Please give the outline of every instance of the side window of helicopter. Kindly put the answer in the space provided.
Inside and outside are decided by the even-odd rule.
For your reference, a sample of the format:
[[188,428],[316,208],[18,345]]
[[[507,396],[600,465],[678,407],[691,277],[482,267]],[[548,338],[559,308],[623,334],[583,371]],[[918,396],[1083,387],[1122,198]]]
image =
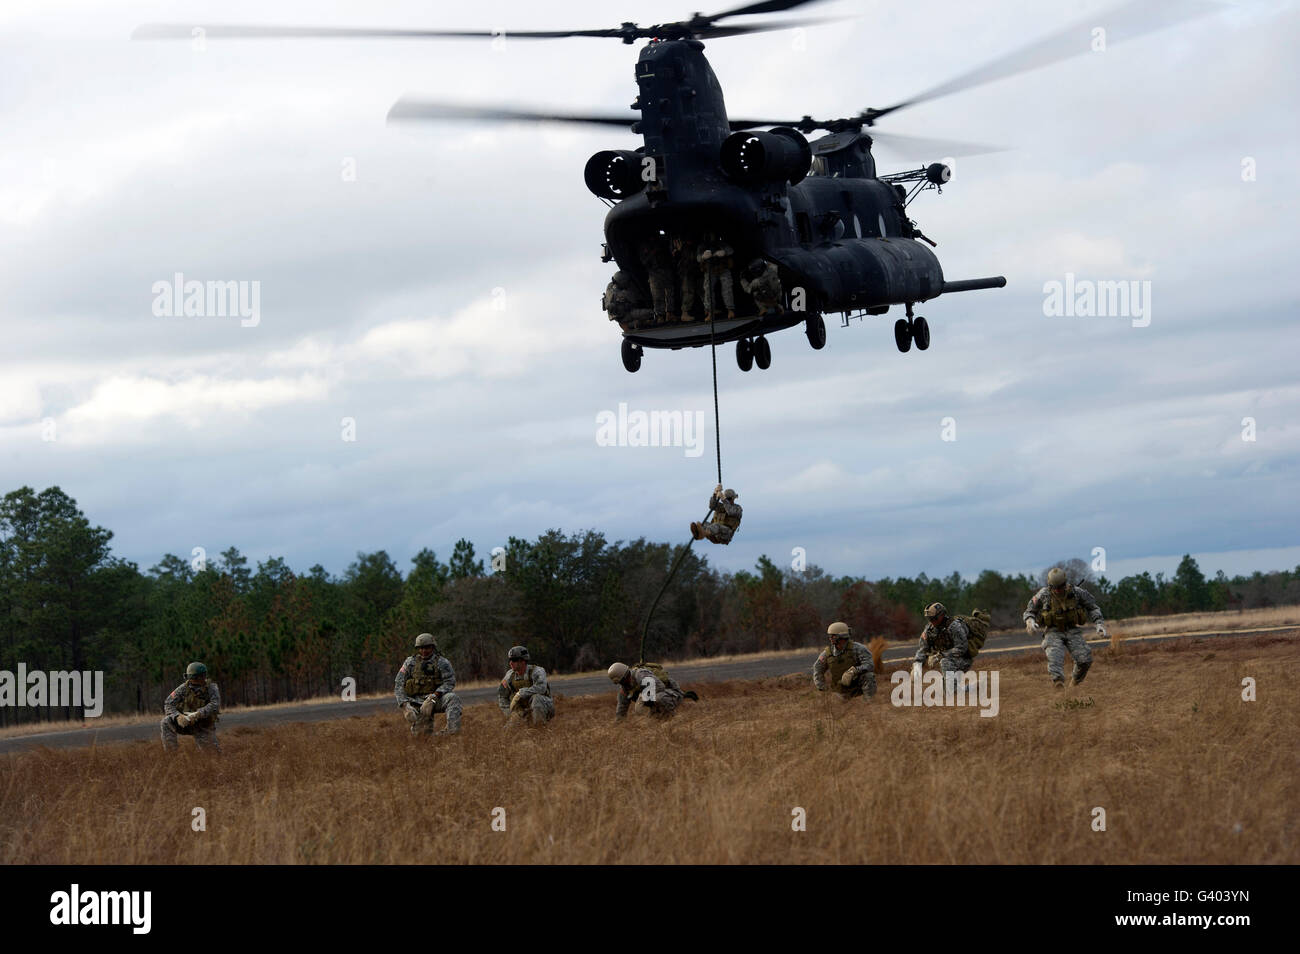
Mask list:
[[811,244],[811,228],[809,218],[806,212],[799,211],[796,216],[797,226],[801,244]]
[[824,157],[820,156],[814,156],[811,163],[809,174],[811,176],[825,176],[827,171],[826,163]]

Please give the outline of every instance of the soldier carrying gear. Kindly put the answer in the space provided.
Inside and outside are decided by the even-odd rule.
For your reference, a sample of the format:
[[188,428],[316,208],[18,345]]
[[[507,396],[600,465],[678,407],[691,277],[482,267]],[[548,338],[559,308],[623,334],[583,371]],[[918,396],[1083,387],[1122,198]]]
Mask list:
[[705,523],[692,522],[689,527],[694,540],[706,539],[717,544],[728,544],[740,526],[743,513],[742,507],[734,502],[738,494],[732,489],[723,490],[722,485],[718,483],[708,503],[713,518]]
[[607,674],[618,690],[616,704],[616,720],[625,718],[629,709],[634,703],[637,714],[648,714],[661,720],[671,717],[683,699],[700,700],[695,692],[682,690],[679,684],[667,674],[663,667],[652,663],[639,663],[632,667],[617,661],[609,667]]
[[704,279],[703,286],[703,298],[706,320],[712,320],[715,316],[717,300],[715,296],[715,285],[721,294],[721,301],[727,312],[727,318],[735,318],[734,286],[732,258],[734,252],[731,247],[720,241],[714,241],[706,244],[700,252],[698,258]]
[[[533,726],[541,725],[553,718],[555,710],[546,672],[542,667],[530,664],[528,650],[522,646],[514,646],[508,652],[509,668],[501,682],[498,691],[498,704],[504,714],[525,721],[530,721]],[[516,719],[511,718],[507,725],[518,724]]]
[[1023,617],[1030,637],[1042,634],[1042,645],[1047,657],[1049,673],[1056,688],[1064,687],[1064,660],[1067,649],[1074,662],[1069,684],[1076,685],[1082,682],[1091,666],[1092,654],[1080,627],[1090,621],[1095,624],[1098,637],[1107,637],[1102,611],[1094,597],[1080,587],[1069,584],[1065,571],[1057,566],[1048,572],[1047,583],[1030,600]]
[[621,270],[615,272],[605,291],[603,302],[603,307],[611,320],[618,321],[623,330],[629,330],[631,313],[634,305],[634,297],[631,276]]
[[692,314],[697,298],[697,291],[701,289],[703,276],[698,257],[698,243],[691,237],[676,237],[672,240],[673,260],[680,282],[681,320],[685,323],[694,319]]
[[658,323],[667,320],[678,321],[677,308],[676,281],[673,276],[671,255],[664,237],[656,233],[642,243],[638,251],[639,260],[646,269],[652,297],[654,318]]
[[209,684],[207,667],[202,662],[193,662],[186,668],[186,680],[166,697],[164,704],[164,717],[161,723],[161,733],[165,751],[175,751],[179,748],[178,735],[194,735],[197,748],[221,753],[216,734],[216,725],[219,720],[220,700],[219,690],[215,683]]
[[749,263],[740,282],[742,289],[752,297],[758,309],[758,313],[760,317],[773,310],[778,314],[783,314],[782,289],[776,264],[757,258]]
[[416,654],[406,658],[395,678],[395,695],[399,706],[410,726],[412,735],[434,734],[434,716],[438,713],[446,712],[446,728],[435,734],[456,735],[461,729],[462,702],[454,690],[456,679],[450,661],[438,653],[434,637],[428,633],[421,633],[415,640]]
[[927,623],[921,635],[914,659],[914,670],[925,663],[929,657],[937,655],[939,668],[943,672],[966,672],[971,668],[972,658],[970,642],[971,633],[964,620],[948,616],[944,604],[935,602],[925,609]]
[[813,685],[819,691],[825,691],[827,687],[825,676],[829,674],[832,686],[845,700],[860,696],[870,699],[877,689],[873,659],[870,651],[864,644],[851,640],[851,628],[843,622],[835,622],[828,627],[827,634],[829,646],[818,656],[813,668]]

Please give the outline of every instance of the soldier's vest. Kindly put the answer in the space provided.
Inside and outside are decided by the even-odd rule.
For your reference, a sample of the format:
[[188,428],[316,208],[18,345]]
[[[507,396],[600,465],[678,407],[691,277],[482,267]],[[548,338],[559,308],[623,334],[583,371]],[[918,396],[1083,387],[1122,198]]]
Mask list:
[[834,657],[828,649],[826,657],[827,663],[827,672],[835,688],[844,689],[840,685],[840,681],[843,675],[847,670],[856,665],[856,656],[853,650],[853,644],[850,642],[843,652]]
[[1064,631],[1088,623],[1088,613],[1079,601],[1072,587],[1065,598],[1059,598],[1049,590],[1047,603],[1041,612],[1043,628]]
[[[530,663],[523,674],[517,674],[512,670],[510,671],[508,684],[512,693],[523,689],[532,687],[532,679],[534,668]],[[549,684],[546,690],[543,695],[550,696]]]
[[716,511],[711,522],[724,525],[734,530],[738,528],[742,518],[738,516],[733,516],[721,511]]
[[404,684],[404,690],[408,696],[426,695],[435,691],[442,681],[438,663],[441,657],[435,652],[427,661],[415,655],[412,670]]
[[[178,709],[183,712],[192,712],[201,709],[211,701],[211,695],[207,687],[200,689],[186,681]],[[207,725],[215,724],[219,719],[219,715],[207,717],[198,720],[198,724]]]

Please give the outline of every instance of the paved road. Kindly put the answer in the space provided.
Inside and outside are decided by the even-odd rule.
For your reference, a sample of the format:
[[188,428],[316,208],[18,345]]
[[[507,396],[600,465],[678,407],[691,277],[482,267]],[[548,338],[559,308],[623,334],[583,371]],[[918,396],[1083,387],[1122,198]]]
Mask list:
[[[221,714],[222,731],[239,726],[263,727],[289,723],[312,722],[396,712],[392,698],[320,703],[273,709],[245,709]],[[672,675],[684,686],[726,680],[771,678],[796,673],[808,674],[811,683],[811,668],[818,650],[810,648],[806,654],[724,662],[702,662],[669,666]],[[0,755],[45,746],[53,748],[81,747],[100,744],[159,739],[158,721],[144,723],[69,730],[0,739]],[[562,676],[551,679],[554,691],[570,696],[612,693],[607,677],[598,675]],[[980,661],[994,654],[1040,651],[1039,643],[1018,632],[991,635],[979,656]],[[1283,627],[1225,632],[1211,631],[1164,636],[1134,637],[1125,642],[1255,635],[1271,633],[1300,635],[1300,627]],[[467,705],[496,699],[496,686],[457,691]],[[909,662],[915,650],[913,645],[894,644],[886,650],[884,663]],[[1088,642],[1102,645],[1107,641],[1093,639]]]

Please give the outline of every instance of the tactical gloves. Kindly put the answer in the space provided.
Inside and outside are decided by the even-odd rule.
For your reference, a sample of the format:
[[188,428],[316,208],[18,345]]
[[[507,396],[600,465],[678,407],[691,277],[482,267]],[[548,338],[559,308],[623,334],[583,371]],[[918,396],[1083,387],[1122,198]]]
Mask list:
[[180,713],[176,718],[176,724],[182,728],[187,728],[192,720],[188,713]]
[[419,719],[419,711],[413,703],[408,703],[403,706],[405,719],[410,723],[413,724]]
[[857,667],[850,667],[841,677],[840,682],[841,686],[846,687],[851,687],[858,673]]
[[515,692],[510,701],[510,708],[512,712],[516,712],[523,706],[525,699],[521,692]]
[[1108,635],[1105,627],[1103,623],[1099,622],[1096,625],[1096,631],[1098,636],[1106,639]]
[[425,699],[420,707],[420,713],[427,718],[431,717],[434,714],[436,702],[436,695],[430,695]]
[[1040,627],[1037,621],[1032,617],[1026,620],[1026,627],[1028,635],[1032,637],[1037,636],[1040,631]]

